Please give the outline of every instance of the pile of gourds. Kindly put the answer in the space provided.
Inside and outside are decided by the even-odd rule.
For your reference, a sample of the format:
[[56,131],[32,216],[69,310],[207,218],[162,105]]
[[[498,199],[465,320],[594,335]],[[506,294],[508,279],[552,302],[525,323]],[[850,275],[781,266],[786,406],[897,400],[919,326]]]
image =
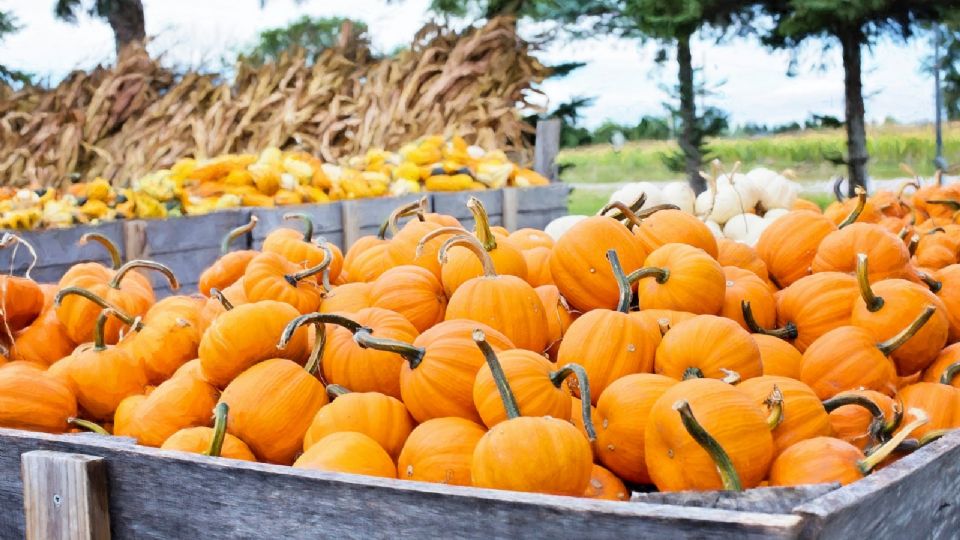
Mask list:
[[74,183],[61,193],[54,188],[21,189],[0,188],[0,229],[54,228],[119,219],[144,219],[205,214],[214,211],[244,206],[266,207],[325,203],[335,200],[404,195],[424,191],[453,191],[495,189],[508,186],[525,187],[548,184],[548,180],[535,172],[515,164],[500,150],[488,150],[468,144],[462,137],[428,136],[403,146],[397,152],[370,150],[365,155],[348,158],[343,165],[330,164],[304,152],[267,148],[259,154],[229,154],[205,160],[181,159],[169,169],[155,171],[130,183],[128,187],[116,187],[103,178]]
[[[729,489],[854,481],[960,426],[960,232],[954,187],[926,186],[912,194],[883,192],[838,203],[823,213],[802,202],[764,230],[755,247],[716,238],[701,219],[665,204],[645,209],[617,202],[566,230],[556,241],[540,230],[492,228],[480,200],[468,201],[477,227],[470,233],[453,217],[427,213],[422,202],[398,208],[386,219],[378,235],[360,238],[345,254],[323,238],[314,238],[308,218],[289,215],[302,226],[271,231],[259,250],[230,251],[230,243],[256,226],[256,220],[226,235],[223,256],[200,276],[200,293],[157,300],[142,271],[161,272],[176,288],[176,277],[152,261],[121,262],[107,240],[91,235],[114,254],[115,264],[77,263],[53,286],[6,274],[0,283],[7,364],[0,368],[0,426],[57,433],[84,428],[134,438],[142,445],[305,468],[430,482],[618,500],[650,484],[660,491]],[[19,239],[8,235],[2,244],[14,249]]]

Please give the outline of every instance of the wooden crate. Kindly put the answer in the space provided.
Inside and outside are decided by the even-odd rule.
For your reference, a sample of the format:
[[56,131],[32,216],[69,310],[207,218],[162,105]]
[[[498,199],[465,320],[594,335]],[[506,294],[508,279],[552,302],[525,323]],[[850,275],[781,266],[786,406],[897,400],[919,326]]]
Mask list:
[[[39,231],[12,231],[34,247],[38,257],[38,263],[31,273],[31,277],[41,282],[57,282],[67,269],[78,262],[95,261],[110,265],[111,261],[105,250],[95,242],[82,247],[77,243],[83,235],[90,232],[98,232],[113,240],[124,254],[124,245],[123,222],[110,222],[95,226],[87,225],[64,229],[54,229]],[[12,265],[14,275],[22,276],[28,267],[32,258],[27,250],[21,246],[16,249],[12,247],[0,250],[0,272],[9,273]]]
[[35,469],[40,462],[50,468],[83,465],[81,480],[88,486],[106,485],[108,511],[109,529],[114,538],[315,538],[319,537],[568,538],[859,538],[882,539],[955,537],[960,522],[960,432],[954,432],[858,482],[845,487],[811,486],[793,490],[757,489],[738,494],[722,493],[641,494],[629,503],[486,490],[300,470],[287,467],[219,459],[136,446],[128,439],[85,435],[47,435],[0,428],[0,536],[19,539],[25,535],[24,477],[31,481],[31,526],[35,526],[38,512],[55,521],[70,515],[97,515],[97,492],[88,498],[72,492],[63,494],[57,506],[35,500],[35,493],[52,493]]

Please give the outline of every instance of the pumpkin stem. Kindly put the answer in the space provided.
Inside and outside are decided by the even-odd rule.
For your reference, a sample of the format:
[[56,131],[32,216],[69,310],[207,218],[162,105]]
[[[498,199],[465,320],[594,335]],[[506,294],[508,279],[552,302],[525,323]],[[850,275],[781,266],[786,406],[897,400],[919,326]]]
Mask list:
[[793,322],[789,322],[781,328],[770,329],[766,329],[760,326],[755,319],[749,300],[741,300],[741,308],[745,323],[752,333],[772,336],[787,341],[795,340],[798,336],[798,330],[796,326]]
[[487,252],[496,249],[497,245],[496,239],[490,228],[489,218],[482,203],[478,198],[471,196],[466,205],[473,215],[475,220],[475,234]]
[[555,387],[560,388],[564,380],[572,374],[576,375],[580,390],[582,414],[585,430],[588,436],[588,440],[593,443],[596,439],[596,432],[595,427],[592,421],[591,400],[591,393],[587,374],[585,370],[581,365],[574,363],[569,363],[550,374],[550,378]]
[[112,270],[118,270],[122,264],[122,258],[118,247],[111,239],[100,233],[92,232],[81,236],[77,244],[84,247],[88,242],[93,241],[104,247],[108,253],[111,260]]
[[911,238],[907,246],[909,254],[912,258],[915,255],[920,241],[920,237],[918,234],[914,234]]
[[143,325],[136,319],[89,290],[77,287],[67,287],[59,291],[54,299],[55,306],[59,307],[65,297],[72,295],[80,296],[93,302],[105,310],[110,310],[114,316],[121,320],[125,324],[131,326],[133,329],[138,331],[142,329]]
[[449,226],[447,227],[442,227],[430,231],[423,236],[417,244],[415,252],[415,256],[419,258],[423,253],[424,246],[431,240],[440,236],[449,235],[470,235],[467,231],[461,227],[455,227]]
[[251,215],[249,222],[243,225],[237,227],[228,232],[223,238],[221,244],[221,255],[225,255],[230,252],[230,245],[239,238],[251,232],[257,224],[259,220],[257,216]]
[[101,311],[96,320],[94,330],[94,351],[102,351],[106,349],[105,338],[105,325],[107,318],[111,315],[117,315],[117,312],[111,308],[106,308]]
[[[631,212],[635,213],[640,210],[647,200],[647,193],[641,193],[639,197],[632,203],[627,206]],[[596,216],[604,216],[611,210],[619,207],[613,206],[610,202],[597,212]],[[607,216],[620,221],[627,219],[626,215],[621,214],[619,215],[615,215]]]
[[736,371],[724,368],[720,368],[718,369],[726,375],[720,380],[723,382],[731,385],[735,385],[741,381],[741,375]]
[[782,393],[778,386],[774,384],[771,394],[765,399],[764,403],[770,412],[767,419],[767,423],[771,431],[777,428],[784,419],[784,398]]
[[471,235],[467,234],[458,234],[445,241],[438,253],[438,259],[441,265],[446,263],[449,249],[455,246],[461,246],[466,248],[473,252],[480,260],[485,278],[498,277],[492,259],[477,239]]
[[211,298],[216,299],[224,308],[227,311],[233,310],[235,306],[229,301],[222,291],[216,288],[211,288],[209,292]]
[[[472,335],[473,339],[483,354],[486,362],[490,369],[497,389],[500,396],[509,419],[517,418],[521,415],[518,404],[495,352],[486,340],[484,332],[479,329],[475,329]],[[590,402],[586,400],[588,408]]]
[[353,332],[363,327],[356,322],[339,315],[318,313],[314,312],[297,317],[289,322],[281,334],[277,349],[282,350],[287,347],[295,331],[300,327],[307,324],[315,324],[316,336],[312,351],[304,367],[306,371],[312,375],[317,374],[321,381],[325,382],[319,368],[326,342],[326,335],[324,323],[332,323],[346,327]]
[[171,290],[178,290],[180,286],[179,282],[171,269],[160,263],[152,261],[138,259],[130,261],[125,264],[115,271],[115,275],[109,283],[109,286],[114,289],[120,289],[122,280],[128,272],[136,268],[144,268],[154,270],[161,273],[167,280],[170,286]]
[[325,387],[326,392],[332,401],[333,400],[343,395],[350,393],[350,391],[345,387],[341,385],[335,384],[330,384]]
[[946,367],[941,376],[939,382],[946,385],[951,385],[953,380],[960,372],[960,361],[953,363]]
[[942,289],[943,283],[935,279],[931,276],[925,272],[917,271],[916,274],[919,279],[929,288],[929,290],[935,294],[939,293]]
[[897,199],[902,199],[907,188],[912,186],[916,191],[921,187],[918,182],[914,181],[907,180],[902,183],[899,188],[897,194]]
[[933,199],[927,200],[927,204],[931,204],[942,205],[948,207],[952,211],[956,211],[960,210],[960,201],[953,200],[937,199]]
[[[30,274],[38,262],[38,256],[34,247],[28,242],[23,239],[19,236],[12,233],[6,232],[0,239],[0,249],[6,248],[15,243],[23,246],[26,248],[32,259],[24,274],[27,279],[31,279]],[[14,257],[16,253],[14,250]]]
[[284,276],[287,282],[292,286],[296,287],[298,282],[302,280],[322,272],[329,266],[333,259],[332,251],[325,245],[319,246],[324,253],[324,259],[317,265],[293,274],[289,274]]
[[[310,313],[293,319],[285,328],[278,344],[279,349],[285,348],[297,327],[307,323],[322,324],[320,323],[334,324],[345,328],[354,334],[354,340],[360,347],[389,352],[398,354],[408,361],[411,368],[415,369],[422,361],[426,351],[422,348],[396,340],[374,337],[370,328],[365,327],[354,321],[341,315],[326,313]],[[320,326],[318,326],[317,342],[320,343],[321,339]]]
[[617,254],[613,248],[607,251],[606,256],[611,265],[614,276],[618,284],[619,296],[617,307],[617,311],[628,314],[632,297],[632,287],[626,275],[625,275]]
[[303,241],[308,243],[312,242],[315,225],[311,217],[304,213],[286,213],[282,215],[282,220],[289,221],[293,220],[302,222],[304,226]]
[[[619,211],[619,214],[610,217],[619,221],[626,220],[628,229],[632,229],[641,225],[642,221],[631,208],[622,202],[618,201],[613,201],[602,207],[598,215],[605,216],[609,211],[615,209]],[[637,202],[642,206],[646,199],[646,194],[643,192]]]
[[666,318],[661,318],[657,320],[658,326],[661,336],[661,337],[665,336],[667,332],[671,329],[671,324],[670,319]]
[[225,438],[228,418],[229,408],[228,404],[224,402],[219,402],[213,410],[214,416],[214,421],[213,434],[208,448],[203,455],[214,457],[220,457],[223,443]]
[[714,437],[708,433],[696,419],[687,401],[681,400],[674,403],[673,407],[680,415],[683,424],[689,435],[710,455],[714,462],[721,478],[724,490],[731,491],[743,491],[739,476],[730,457]]
[[910,229],[906,226],[904,226],[898,233],[897,235],[899,239],[904,240],[906,237],[908,233],[909,235]]
[[663,284],[668,281],[670,274],[669,269],[652,267],[646,267],[636,270],[627,276],[628,281],[631,285],[641,279],[652,276],[655,277],[658,284]]
[[923,410],[914,408],[909,410],[908,413],[914,416],[914,420],[907,424],[895,435],[889,440],[872,452],[864,459],[859,461],[857,465],[860,471],[865,475],[890,455],[905,440],[909,437],[911,433],[920,427],[928,423],[929,417]]
[[918,440],[918,446],[922,447],[935,441],[941,438],[949,433],[953,431],[953,429],[939,429],[937,430],[933,430],[927,433]]
[[67,423],[100,435],[111,435],[105,428],[94,422],[74,417],[67,418]]
[[685,380],[697,378],[703,378],[705,377],[701,369],[696,367],[687,367],[684,371],[682,375],[682,380]]
[[396,353],[407,360],[411,369],[416,369],[424,359],[426,350],[401,341],[383,338],[377,338],[372,335],[372,331],[366,327],[354,334],[354,340],[360,347]]
[[399,229],[397,224],[399,219],[416,215],[421,222],[424,221],[424,215],[427,199],[423,196],[421,199],[398,207],[393,210],[379,228],[377,236],[381,240],[386,239],[386,234],[388,230],[393,234],[397,233]]
[[896,335],[887,340],[877,344],[880,351],[886,356],[888,356],[914,336],[929,320],[936,311],[936,307],[932,305],[927,305],[922,313],[908,326]]
[[868,431],[870,436],[874,441],[881,442],[887,440],[887,426],[885,416],[882,410],[876,403],[865,396],[854,394],[842,393],[822,402],[825,410],[829,413],[843,406],[854,405],[862,407],[870,413],[873,419],[870,424]]
[[837,227],[841,229],[856,222],[864,210],[867,199],[867,193],[862,187],[858,186],[855,189],[856,195],[858,199],[856,207],[854,209]]
[[879,311],[884,305],[884,301],[882,297],[877,296],[872,290],[869,280],[868,265],[868,256],[863,253],[858,253],[857,258],[857,264],[856,273],[861,296],[865,302],[867,309],[871,312]]

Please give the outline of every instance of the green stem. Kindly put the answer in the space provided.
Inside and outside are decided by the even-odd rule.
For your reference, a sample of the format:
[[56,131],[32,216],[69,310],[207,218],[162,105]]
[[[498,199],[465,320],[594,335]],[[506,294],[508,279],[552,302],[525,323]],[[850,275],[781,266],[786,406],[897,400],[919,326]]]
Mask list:
[[843,228],[856,222],[864,210],[867,199],[867,193],[863,188],[858,186],[856,189],[856,194],[858,198],[857,204],[853,211],[838,225],[838,228]]
[[324,259],[317,265],[293,274],[289,274],[284,276],[287,282],[292,286],[296,287],[298,282],[302,280],[322,272],[329,266],[332,261],[333,257],[332,253],[328,247],[324,246],[319,246],[324,252]]
[[482,266],[484,277],[492,278],[498,277],[492,259],[477,239],[471,235],[467,234],[460,234],[446,240],[439,251],[438,258],[441,264],[445,264],[447,261],[448,250],[455,246],[461,246],[467,248],[479,258]]
[[916,274],[919,279],[929,288],[929,290],[935,294],[939,293],[942,289],[943,283],[935,279],[927,273],[921,271],[917,271]]
[[310,355],[304,367],[308,373],[317,375],[323,381],[322,373],[319,369],[326,343],[325,323],[337,324],[348,328],[352,333],[363,327],[354,321],[340,315],[319,313],[314,312],[300,316],[290,321],[281,334],[277,347],[278,351],[286,348],[298,328],[308,324],[314,324],[316,333],[314,345]]
[[696,367],[689,367],[684,370],[682,376],[682,380],[686,380],[705,377],[701,369]]
[[467,231],[461,227],[457,227],[447,226],[434,229],[423,235],[417,244],[415,251],[415,256],[418,257],[422,256],[425,245],[431,240],[440,236],[447,235],[470,235]]
[[770,412],[767,419],[767,423],[771,431],[775,429],[780,425],[784,418],[784,398],[782,393],[778,386],[774,384],[771,394],[765,399],[764,403]]
[[903,427],[900,432],[895,435],[888,441],[872,452],[865,459],[858,461],[858,468],[865,476],[869,472],[885,459],[905,440],[918,428],[928,423],[929,419],[926,413],[919,409],[911,409],[909,413],[915,415],[915,419]]
[[416,201],[395,208],[381,225],[376,236],[381,240],[386,239],[386,234],[388,230],[394,234],[399,231],[397,223],[400,218],[416,215],[420,221],[424,221],[424,214],[426,206],[426,196]]
[[485,335],[483,331],[476,328],[473,332],[473,339],[483,354],[486,362],[490,369],[497,389],[500,396],[509,419],[520,417],[521,415],[517,401],[509,385],[508,381],[494,350],[485,339]]
[[93,302],[104,310],[108,309],[112,311],[113,315],[127,325],[138,331],[142,329],[142,324],[136,319],[89,290],[77,287],[67,287],[58,291],[54,301],[55,305],[59,307],[65,297],[72,295],[80,296]]
[[873,418],[868,429],[869,434],[874,441],[881,442],[887,439],[888,428],[884,414],[881,408],[874,402],[865,396],[854,394],[846,394],[842,393],[822,402],[824,409],[829,413],[841,407],[850,405],[863,407]]
[[407,360],[411,369],[416,369],[422,362],[426,354],[426,350],[401,341],[390,339],[373,337],[371,329],[365,328],[354,334],[354,340],[360,347],[395,353]]
[[657,283],[662,284],[666,283],[669,279],[670,273],[669,269],[652,267],[647,267],[636,270],[627,276],[628,281],[631,285],[641,279],[652,276],[656,278]]
[[724,490],[733,491],[743,491],[739,476],[730,457],[718,442],[698,423],[686,399],[675,402],[672,408],[679,413],[684,426],[692,438],[710,455],[714,462],[721,478]]
[[887,340],[877,344],[878,349],[886,356],[888,356],[914,336],[929,320],[937,309],[932,305],[927,305],[922,313],[908,326],[896,335]]
[[496,249],[497,245],[496,239],[490,228],[489,219],[484,207],[481,201],[475,197],[470,197],[466,205],[473,215],[475,222],[476,236],[487,252]]
[[209,292],[211,298],[216,299],[224,308],[227,311],[233,310],[235,306],[229,301],[222,291],[216,288],[211,288]]
[[326,391],[331,400],[333,400],[343,395],[350,393],[350,391],[345,387],[341,385],[335,384],[326,385]]
[[915,255],[920,241],[920,235],[914,234],[911,238],[907,246],[909,254],[912,258]]
[[596,441],[596,431],[592,420],[591,401],[591,394],[588,376],[585,370],[581,365],[574,363],[569,363],[550,374],[550,380],[555,387],[560,388],[563,382],[572,374],[577,377],[580,393],[581,401],[582,417],[586,433],[590,442]]
[[230,245],[237,239],[249,233],[254,229],[258,222],[257,216],[252,215],[249,222],[243,225],[237,227],[228,232],[223,238],[221,244],[221,255],[225,255],[230,252]]
[[606,256],[611,265],[614,275],[618,285],[619,294],[619,298],[617,306],[617,311],[628,314],[632,297],[632,287],[626,275],[625,275],[617,254],[613,248],[607,251]]
[[927,204],[933,204],[947,206],[950,210],[955,211],[960,210],[960,201],[952,200],[946,200],[938,199],[936,200],[926,200]]
[[796,326],[793,322],[789,322],[781,328],[767,329],[760,326],[755,319],[749,300],[741,300],[741,308],[745,323],[752,333],[772,336],[787,341],[795,340],[798,336],[798,330]]
[[90,421],[73,417],[67,418],[67,423],[100,435],[112,435],[98,424]]
[[884,300],[873,292],[869,280],[868,263],[868,256],[863,253],[858,253],[856,273],[861,296],[866,304],[867,309],[871,312],[879,311],[884,305]]
[[957,375],[960,371],[960,361],[948,365],[944,371],[941,376],[939,382],[946,385],[951,385],[953,380]]
[[213,457],[220,457],[224,440],[226,435],[227,421],[228,420],[229,408],[228,404],[224,402],[219,402],[214,409],[214,424],[212,437],[208,448],[203,454]]
[[170,286],[171,290],[178,290],[180,286],[179,282],[171,269],[164,265],[153,261],[143,260],[133,260],[128,262],[115,271],[115,275],[109,283],[109,286],[114,289],[120,289],[122,280],[129,271],[138,268],[143,268],[153,270],[161,273],[167,280]]
[[285,213],[282,217],[283,220],[288,221],[293,220],[302,222],[304,226],[303,241],[308,243],[312,242],[314,230],[315,227],[312,218],[308,215],[304,213]]
[[918,442],[920,448],[935,441],[939,439],[948,434],[954,430],[953,428],[949,429],[943,429],[933,430],[928,432],[920,438]]
[[100,233],[90,232],[92,233],[87,233],[80,237],[78,244],[82,246],[87,244],[89,241],[93,241],[104,247],[107,251],[110,257],[113,270],[118,270],[122,264],[122,258],[119,249],[111,239]]
[[[635,227],[639,227],[642,223],[641,218],[638,217],[631,207],[619,201],[613,201],[604,206],[600,211],[598,215],[605,215],[611,210],[615,209],[619,211],[619,215],[609,216],[620,221],[627,220],[628,224],[628,228],[632,230]],[[646,200],[646,194],[642,193],[638,201],[641,207]]]

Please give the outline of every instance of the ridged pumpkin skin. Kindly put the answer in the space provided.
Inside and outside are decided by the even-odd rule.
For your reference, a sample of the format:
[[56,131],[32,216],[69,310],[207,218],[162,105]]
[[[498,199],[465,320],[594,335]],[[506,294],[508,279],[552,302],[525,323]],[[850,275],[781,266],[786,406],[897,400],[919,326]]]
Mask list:
[[170,437],[179,430],[191,427],[209,426],[211,422],[211,411],[216,405],[219,396],[217,390],[209,384],[191,377],[176,377],[163,382],[142,400],[138,400],[131,410],[126,412],[129,416],[121,414],[120,410],[127,401],[140,396],[127,397],[120,405],[114,417],[114,435],[135,437],[140,445],[159,447]]
[[788,377],[794,379],[799,379],[802,360],[802,353],[789,343],[779,338],[763,334],[751,334],[759,349],[763,371],[763,375]]
[[757,406],[763,408],[765,402],[771,395],[775,385],[783,395],[782,420],[772,432],[776,456],[798,441],[819,436],[833,436],[828,414],[816,394],[804,383],[786,377],[772,376],[763,376],[744,381],[737,386],[738,389],[748,394]]
[[543,247],[535,247],[523,251],[523,256],[526,263],[527,269],[526,279],[532,286],[537,287],[554,284],[550,269],[549,263],[552,252],[551,248]]
[[509,338],[517,347],[541,353],[547,348],[548,342],[546,317],[542,303],[534,288],[518,277],[507,275],[473,278],[461,285],[449,299],[444,320],[467,319],[475,320],[499,331]]
[[310,276],[299,280],[292,284],[286,278],[308,268],[291,262],[282,256],[271,252],[263,252],[248,264],[244,274],[244,289],[247,299],[251,302],[270,300],[279,301],[293,306],[299,313],[304,314],[316,311],[320,306],[324,291],[317,281],[316,276]]
[[813,272],[830,272],[855,273],[857,265],[857,254],[867,254],[870,262],[869,273],[869,281],[874,282],[885,279],[907,277],[910,260],[909,251],[901,239],[877,225],[864,223],[855,223],[832,233],[823,239],[811,264]]
[[[213,428],[205,427],[193,427],[180,430],[173,434],[161,445],[160,449],[202,454],[209,449],[214,432]],[[220,457],[225,458],[254,462],[256,458],[244,442],[230,433],[226,433],[222,445]]]
[[821,400],[829,399],[841,392],[863,388],[875,390],[890,395],[895,393],[897,386],[896,368],[892,360],[886,357],[876,346],[877,341],[869,331],[854,326],[844,326],[830,331],[819,338],[804,352],[801,367],[800,380],[812,388]]
[[929,419],[928,423],[913,430],[910,436],[918,439],[933,431],[951,429],[960,427],[960,391],[952,386],[929,382],[920,382],[903,387],[899,390],[896,397],[902,403],[904,410],[919,409],[925,412]]
[[770,224],[761,234],[756,246],[757,253],[765,263],[771,280],[781,288],[785,288],[811,273],[811,266],[821,241],[829,234],[839,229],[829,218],[815,212],[806,210],[790,212]]
[[584,314],[572,323],[560,345],[557,357],[558,364],[580,363],[586,371],[591,387],[591,398],[594,404],[609,385],[618,379],[629,374],[653,371],[656,348],[660,341],[660,332],[656,322],[644,321],[621,312],[603,309],[597,309]]
[[592,467],[589,485],[581,497],[600,500],[627,501],[630,497],[630,492],[619,478],[611,472],[604,468],[596,464]]
[[[960,343],[955,343],[946,347],[939,353],[937,357],[925,371],[922,380],[926,382],[934,382],[939,383],[945,372],[948,367],[955,363],[960,362]],[[960,377],[956,376],[949,383],[955,387],[960,387]]]
[[354,249],[364,245],[361,238],[348,252],[344,264],[344,272],[352,282],[371,282],[378,278],[381,274],[394,265],[389,259],[390,242],[386,240],[381,240],[375,243],[370,240],[369,245],[358,251]]
[[655,403],[671,386],[678,384],[676,380],[661,375],[649,374],[631,374],[614,381],[600,396],[597,406],[597,414],[594,420],[597,430],[597,441],[595,446],[599,461],[621,478],[633,484],[649,484],[651,480],[646,466],[644,438],[650,411]]
[[745,301],[749,302],[756,322],[763,328],[770,328],[775,325],[776,317],[776,300],[768,285],[751,271],[733,267],[724,267],[723,269],[726,285],[723,304],[719,314],[737,322],[743,329],[750,330],[743,318],[741,303]]
[[443,244],[451,235],[441,234],[425,243],[419,256],[417,256],[417,245],[424,236],[432,231],[444,227],[441,224],[429,221],[421,221],[414,219],[405,224],[387,245],[385,252],[380,261],[380,265],[397,266],[411,264],[423,267],[428,270],[441,280],[441,267],[438,257],[439,250]]
[[[321,264],[327,256],[322,248],[310,241],[304,240],[304,234],[299,231],[288,228],[281,228],[273,231],[265,237],[261,250],[265,252],[272,252],[282,256],[291,262],[302,267],[311,267]],[[324,245],[330,250],[332,256],[329,268],[329,281],[335,281],[340,275],[343,265],[343,256],[338,247],[331,243],[325,241]]]
[[944,304],[948,317],[949,324],[948,343],[955,343],[960,341],[960,264],[952,264],[934,273],[933,277],[941,284],[941,289],[936,293]]
[[903,376],[910,375],[927,368],[935,359],[947,341],[949,330],[949,321],[946,308],[939,298],[923,286],[899,278],[872,283],[871,288],[876,295],[883,299],[883,307],[871,312],[863,298],[859,296],[854,303],[851,318],[851,324],[870,331],[878,342],[887,340],[903,330],[904,322],[916,319],[928,304],[936,307],[936,311],[914,336],[894,351],[891,356],[897,366],[898,373]]
[[728,239],[724,238],[717,240],[718,251],[717,260],[723,267],[732,266],[753,272],[757,276],[766,283],[769,279],[768,271],[766,263],[762,260],[754,248],[746,244]]
[[79,407],[87,413],[92,420],[99,421],[111,420],[123,398],[142,393],[148,382],[146,375],[141,364],[122,346],[109,346],[101,351],[91,348],[74,354],[69,363],[66,374],[70,379],[75,390]]
[[[209,298],[204,304],[200,311],[199,330],[204,334],[215,319],[227,311],[221,300],[214,298]],[[232,306],[237,307],[249,303],[244,290],[242,278],[222,291],[222,295]]]
[[0,366],[0,427],[51,433],[62,433],[68,430],[67,419],[77,416],[77,401],[70,389],[55,378],[46,375],[42,366],[27,362],[12,362]]
[[411,265],[406,265],[389,269],[375,281],[370,291],[371,306],[391,310],[404,316],[420,333],[426,330],[443,320],[447,303],[447,298],[440,283],[432,273],[422,267]]
[[547,352],[550,358],[555,360],[564,335],[579,315],[571,311],[570,307],[560,294],[555,285],[542,285],[534,289],[542,301],[547,324],[548,346]]
[[[447,296],[451,296],[462,285],[469,280],[484,275],[480,260],[471,251],[464,247],[454,246],[447,253],[447,260],[443,263],[441,273],[441,280],[444,292]],[[495,248],[486,252],[491,258],[497,275],[511,275],[526,281],[528,272],[526,261],[522,253],[506,240],[499,240]]]
[[399,479],[449,484],[450,485],[471,486],[471,464],[475,447],[486,431],[480,424],[461,418],[448,417],[431,419],[417,426],[410,434],[399,456],[397,469]]
[[240,250],[227,253],[222,256],[209,267],[204,270],[199,277],[198,288],[199,292],[205,296],[209,296],[211,288],[217,288],[221,291],[234,283],[243,276],[248,265],[260,252],[253,250]]
[[763,372],[759,349],[749,333],[732,320],[710,315],[699,315],[672,328],[664,335],[656,351],[654,366],[654,372],[679,380],[683,378],[686,371],[690,368],[699,369],[703,377],[722,379],[729,375],[722,370],[729,370],[737,373],[742,380],[760,376]]
[[404,362],[400,374],[400,387],[402,400],[416,421],[421,423],[433,418],[455,416],[482,423],[472,399],[472,389],[476,374],[485,362],[483,355],[474,342],[472,337],[474,330],[479,329],[483,331],[490,346],[497,352],[516,348],[508,338],[499,332],[483,324],[470,320],[453,320],[440,323],[418,337],[412,344],[425,350],[423,361],[415,368]]
[[[327,329],[327,344],[322,360],[322,370],[328,382],[341,385],[355,392],[378,392],[396,398],[400,397],[400,375],[402,367],[406,362],[396,353],[362,348],[354,341],[353,334],[345,328],[328,324]],[[419,334],[411,323],[398,313],[379,308],[366,308],[349,315],[354,321],[373,330],[374,337],[390,339],[407,343],[413,342]]]
[[863,473],[857,468],[857,462],[865,458],[863,452],[854,446],[842,440],[824,436],[800,441],[790,447],[780,454],[771,467],[769,482],[771,486],[795,486],[813,484],[838,482],[843,486],[863,478]]
[[377,442],[390,456],[395,461],[415,425],[406,408],[398,399],[376,392],[352,392],[340,396],[321,408],[314,417],[304,437],[303,448],[305,452],[318,441],[331,434],[341,432],[356,432],[365,434]]
[[606,254],[608,250],[615,249],[625,272],[629,273],[641,267],[647,254],[637,238],[621,223],[609,217],[596,216],[587,218],[577,223],[556,242],[550,260],[551,276],[561,293],[573,307],[582,312],[599,308],[612,309],[616,307],[619,296],[618,286]]
[[523,228],[517,230],[510,234],[508,238],[513,245],[519,249],[526,251],[537,248],[541,248],[552,249],[555,243],[553,239],[542,230],[531,228]]
[[9,347],[11,356],[10,360],[32,362],[44,366],[48,366],[70,354],[76,345],[72,340],[64,327],[57,317],[54,300],[57,290],[56,285],[40,285],[44,295],[44,307],[40,314],[31,324],[14,334],[13,344]]
[[40,285],[30,279],[6,275],[0,275],[0,327],[8,327],[12,331],[21,330],[34,321],[43,311],[45,303],[45,297]]
[[777,324],[782,327],[792,322],[796,327],[798,335],[793,344],[801,352],[822,335],[836,328],[850,324],[850,315],[854,301],[859,296],[856,279],[849,275],[835,272],[817,273],[800,279],[777,295]]
[[365,282],[359,282],[355,283],[349,283],[334,287],[332,291],[328,292],[321,304],[319,311],[322,313],[329,313],[352,314],[362,309],[372,307],[373,303],[373,298],[371,293],[373,288],[373,284]]
[[201,305],[199,300],[188,297],[169,297],[154,305],[143,318],[143,328],[123,340],[121,346],[126,348],[143,366],[149,382],[157,385],[170,378],[179,367],[197,356],[202,334],[200,330]]
[[525,492],[535,492],[559,495],[579,496],[587,489],[591,473],[593,456],[588,442],[575,427],[563,420],[545,417],[517,417],[498,424],[484,435],[476,445],[471,466],[473,486]]
[[917,265],[935,270],[943,268],[949,265],[957,263],[958,253],[960,250],[960,244],[957,239],[945,233],[937,232],[936,233],[926,234],[921,237],[915,253],[915,258]]
[[654,404],[646,421],[645,442],[646,465],[652,481],[660,491],[709,490],[723,489],[722,482],[713,459],[689,434],[683,424],[680,415],[673,407],[680,400],[687,401],[698,423],[716,440],[729,456],[744,488],[755,487],[765,479],[774,455],[774,446],[764,411],[753,403],[749,396],[735,387],[714,379],[690,379],[671,386]]
[[[874,419],[868,410],[858,405],[843,405],[830,412],[829,417],[834,436],[851,444],[863,451],[873,443],[870,433],[870,426]],[[895,402],[890,396],[873,390],[855,390],[848,392],[844,392],[844,395],[856,395],[864,397],[876,404],[884,414],[885,421],[889,422],[893,418]]]
[[715,260],[719,253],[717,240],[707,226],[696,217],[680,210],[668,209],[655,212],[644,219],[634,232],[647,252],[650,253],[666,244],[679,243],[702,249]]
[[[359,238],[347,249],[343,261],[342,274],[345,274],[350,282],[364,282],[373,280],[360,279],[360,276],[365,273],[362,269],[363,265],[358,264],[357,260],[363,257],[366,251],[373,250],[370,255],[374,255],[378,252],[383,252],[386,248],[387,240],[376,235],[367,235]],[[373,260],[372,256],[369,260]]]
[[389,478],[396,478],[396,469],[393,461],[384,449],[374,440],[365,434],[354,432],[339,432],[327,436],[316,442],[297,459],[292,467],[297,468]]
[[668,271],[665,281],[661,282],[659,278],[651,277],[641,278],[637,284],[637,293],[640,309],[665,309],[702,314],[717,314],[723,306],[726,280],[721,266],[703,250],[683,244],[666,244],[651,252],[644,262],[644,268],[660,268]]
[[[563,419],[570,409],[571,396],[564,383],[558,388],[551,383],[550,375],[557,367],[541,355],[522,349],[515,349],[500,352],[497,356],[507,380],[522,414],[528,416],[549,416]],[[485,426],[489,428],[509,419],[489,365],[485,364],[478,370],[473,387],[473,401]]]
[[289,360],[275,358],[256,364],[239,375],[223,391],[220,401],[229,405],[228,432],[245,441],[259,460],[279,464],[292,464],[295,456],[302,448],[304,435],[317,411],[329,401],[323,385],[299,365]]
[[[134,317],[143,315],[156,302],[152,287],[144,276],[133,271],[125,274],[118,289],[111,287],[103,278],[84,275],[68,281],[65,275],[60,282],[60,289],[67,287],[75,287],[86,289],[127,314]],[[94,326],[97,318],[103,308],[88,299],[75,295],[70,295],[63,298],[60,306],[56,308],[57,316],[73,342],[82,343],[93,341]],[[121,331],[125,329],[125,324],[114,316],[106,321],[104,338],[107,344],[118,343]]]
[[298,330],[284,350],[277,350],[277,344],[286,325],[300,314],[294,307],[281,302],[269,300],[238,306],[216,318],[201,338],[198,353],[205,378],[218,388],[223,388],[240,373],[258,362],[280,356],[298,360],[305,358],[308,350],[306,329]]

